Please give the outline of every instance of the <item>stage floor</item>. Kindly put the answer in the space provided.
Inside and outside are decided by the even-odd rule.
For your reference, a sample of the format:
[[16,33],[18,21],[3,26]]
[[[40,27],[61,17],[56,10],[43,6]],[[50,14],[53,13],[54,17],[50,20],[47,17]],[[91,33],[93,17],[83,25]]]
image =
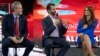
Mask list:
[[[65,56],[82,56],[82,50],[78,48],[74,47],[72,47],[67,51]],[[30,56],[46,56],[44,53],[43,48],[35,48],[37,47],[33,48],[33,49],[29,55]],[[24,52],[25,48],[18,48],[17,50],[18,56],[22,56]],[[9,48],[9,50],[10,50],[8,55],[11,56],[15,56],[13,55],[14,53],[14,49],[13,48]],[[96,52],[95,52],[97,56],[100,56],[100,47],[98,47],[97,49],[96,47]],[[3,56],[1,55],[2,53],[1,49],[2,45],[0,43],[0,56]],[[55,54],[58,54],[56,53],[60,50],[59,49],[55,49]]]

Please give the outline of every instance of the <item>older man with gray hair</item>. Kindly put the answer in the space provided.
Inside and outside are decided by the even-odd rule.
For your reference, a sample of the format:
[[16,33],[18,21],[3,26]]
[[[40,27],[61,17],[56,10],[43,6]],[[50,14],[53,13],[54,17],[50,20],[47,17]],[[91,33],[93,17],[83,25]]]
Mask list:
[[2,50],[3,56],[8,56],[8,48],[13,45],[19,45],[20,44],[26,47],[25,54],[24,52],[23,56],[28,56],[32,49],[33,49],[34,45],[32,42],[27,39],[27,32],[28,34],[27,29],[27,21],[25,16],[23,14],[22,16],[22,11],[23,11],[21,3],[17,1],[16,1],[12,3],[12,7],[11,7],[13,11],[13,13],[12,14],[8,14],[3,18],[2,23],[2,33],[4,36],[4,38],[2,42]]

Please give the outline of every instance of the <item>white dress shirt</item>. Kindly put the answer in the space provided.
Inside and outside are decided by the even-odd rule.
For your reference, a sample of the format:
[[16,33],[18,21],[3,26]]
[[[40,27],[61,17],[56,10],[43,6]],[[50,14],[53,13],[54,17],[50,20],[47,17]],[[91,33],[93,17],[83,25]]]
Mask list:
[[51,19],[53,23],[53,25],[57,28],[49,35],[52,37],[59,37],[59,33],[58,26],[55,25],[55,20],[57,19],[53,18],[50,14],[49,16]]

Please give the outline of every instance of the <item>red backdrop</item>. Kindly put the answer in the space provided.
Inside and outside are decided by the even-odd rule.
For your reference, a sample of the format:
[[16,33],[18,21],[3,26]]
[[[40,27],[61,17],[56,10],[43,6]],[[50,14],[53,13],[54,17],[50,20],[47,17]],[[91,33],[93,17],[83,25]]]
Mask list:
[[[93,7],[95,11],[95,15],[96,17],[99,21],[100,23],[100,12],[99,14],[100,10],[100,6],[99,8],[100,4],[100,1],[98,0],[60,0],[62,1],[58,4],[63,4],[59,7],[63,7],[64,8],[57,8],[57,10],[70,10],[75,12],[75,14],[69,14],[59,15],[62,20],[67,20],[67,21],[69,25],[68,32],[67,30],[66,36],[73,37],[77,36],[76,30],[77,26],[77,24],[78,20],[82,17],[83,13],[83,9],[87,6],[91,6],[89,5],[93,6]],[[46,11],[45,7],[39,4],[38,3],[37,1],[36,3],[34,2],[32,3],[35,3],[35,6],[33,10],[33,13],[28,15],[27,16],[28,25],[29,39],[31,40],[35,39],[33,40],[41,40],[42,34],[43,36],[43,31],[41,23],[41,20],[45,17],[46,13]],[[8,1],[4,0],[0,0],[0,3],[11,3],[15,0],[8,0],[10,1],[6,0]],[[98,35],[100,34],[100,25],[99,23],[95,33]],[[65,5],[65,9],[63,6],[63,5]]]
[[[70,10],[75,12],[75,14],[69,14],[59,15],[62,20],[67,20],[67,22],[69,26],[68,30],[65,35],[68,37],[76,37],[77,35],[76,31],[78,20],[82,17],[83,13],[83,9],[87,6],[93,6],[96,18],[99,20],[100,23],[100,12],[99,14],[100,10],[100,6],[99,8],[100,4],[100,1],[98,0],[87,0],[89,1],[85,0],[63,0],[59,3],[64,5],[69,7],[61,8],[57,8],[57,10]],[[39,4],[38,5],[38,1],[35,5],[35,8],[33,10],[33,14],[30,14],[28,19],[33,19],[33,24],[32,22],[33,26],[33,33],[32,37],[33,36],[35,40],[40,40],[43,34],[43,31],[41,23],[42,19],[45,17],[46,13],[46,11],[45,6],[43,6]],[[96,30],[95,29],[95,34],[98,35],[100,34],[100,24],[98,24],[98,26]],[[31,28],[32,27],[31,24],[29,28]],[[29,29],[30,31],[32,30],[30,29]]]

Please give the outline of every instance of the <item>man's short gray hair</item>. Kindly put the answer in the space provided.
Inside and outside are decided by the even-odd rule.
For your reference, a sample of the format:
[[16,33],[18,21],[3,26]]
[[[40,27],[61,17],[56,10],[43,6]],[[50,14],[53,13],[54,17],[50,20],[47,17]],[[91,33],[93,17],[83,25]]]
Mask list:
[[11,6],[12,10],[16,9],[17,4],[18,5],[20,5],[22,4],[18,1],[14,1]]

